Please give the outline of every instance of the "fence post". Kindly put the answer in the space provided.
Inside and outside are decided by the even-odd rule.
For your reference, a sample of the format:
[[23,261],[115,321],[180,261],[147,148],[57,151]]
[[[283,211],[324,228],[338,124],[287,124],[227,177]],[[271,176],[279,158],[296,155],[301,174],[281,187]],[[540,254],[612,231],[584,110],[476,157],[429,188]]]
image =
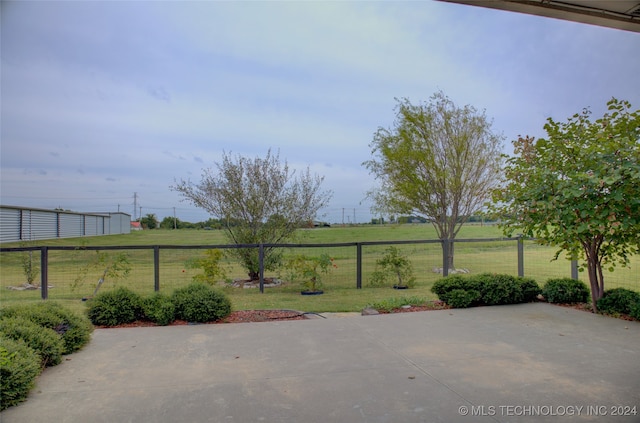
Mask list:
[[44,245],[41,249],[41,263],[40,261],[41,268],[41,298],[45,301],[48,297],[48,247]]
[[517,241],[518,267],[518,276],[520,277],[524,277],[524,244],[523,235],[519,233]]
[[362,247],[361,243],[356,243],[357,253],[357,289],[361,289],[362,285]]
[[263,244],[259,244],[259,288],[261,293],[264,293],[264,246]]
[[578,261],[574,259],[572,260],[571,261],[571,278],[575,280],[578,280],[579,278],[578,265]]
[[443,260],[443,264],[442,273],[443,277],[444,277],[448,276],[449,266],[448,258],[449,254],[450,240],[448,239],[444,239],[442,240]]
[[157,293],[160,289],[160,247],[157,245],[153,247],[154,249],[154,289]]

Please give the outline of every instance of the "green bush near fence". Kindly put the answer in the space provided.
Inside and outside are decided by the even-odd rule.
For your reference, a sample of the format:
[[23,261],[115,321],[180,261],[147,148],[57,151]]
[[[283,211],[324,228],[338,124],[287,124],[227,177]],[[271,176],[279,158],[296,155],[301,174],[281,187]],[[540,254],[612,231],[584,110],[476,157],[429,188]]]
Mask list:
[[43,302],[24,304],[18,304],[0,309],[0,318],[9,317],[22,317],[36,323],[40,326],[54,330],[61,338],[64,344],[64,349],[63,354],[69,354],[80,349],[89,342],[93,328],[91,322],[85,317],[77,314],[59,304],[54,301],[45,301]]
[[616,288],[605,291],[603,297],[597,301],[598,312],[616,315],[617,314],[624,314],[631,315],[633,308],[640,304],[640,293],[622,288]]
[[174,305],[177,319],[201,323],[219,320],[229,315],[231,311],[231,302],[225,294],[207,284],[197,282],[174,291],[171,298]]
[[512,304],[533,301],[541,291],[534,279],[516,277],[509,275],[484,273],[477,275],[454,275],[446,277],[434,283],[431,291],[436,294],[440,300],[455,308],[464,308],[477,305],[489,305]]
[[142,302],[144,318],[157,324],[157,325],[164,326],[169,324],[175,321],[175,306],[170,297],[167,295],[157,292],[146,298],[144,298]]
[[17,341],[22,340],[28,346],[34,350],[39,356],[43,367],[54,366],[60,363],[64,348],[64,344],[61,338],[56,332],[51,329],[43,327],[23,317],[5,317],[0,320],[0,333],[6,337]]
[[29,392],[35,384],[35,380],[42,371],[41,360],[37,353],[23,341],[10,339],[4,336],[0,335],[0,410],[4,410],[25,400]]
[[113,290],[100,293],[94,298],[88,301],[87,315],[94,325],[107,326],[116,326],[121,324],[130,323],[140,319],[143,315],[142,296],[125,287],[118,287]]
[[45,366],[51,366],[61,363],[61,355],[76,351],[89,342],[93,327],[87,318],[76,314],[53,301],[16,305],[0,309],[0,409],[4,409],[24,401],[34,384],[37,377]]
[[582,303],[588,301],[590,294],[589,288],[583,282],[569,278],[548,279],[542,290],[542,295],[548,302],[561,304]]

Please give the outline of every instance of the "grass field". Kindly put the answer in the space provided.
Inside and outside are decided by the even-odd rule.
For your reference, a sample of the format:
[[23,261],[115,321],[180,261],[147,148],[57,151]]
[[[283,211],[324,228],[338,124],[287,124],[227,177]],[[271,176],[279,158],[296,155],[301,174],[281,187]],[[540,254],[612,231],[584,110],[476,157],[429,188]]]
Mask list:
[[[268,272],[264,275],[279,277],[285,281],[280,287],[266,289],[262,294],[256,289],[232,288],[221,282],[220,286],[230,297],[235,309],[292,309],[316,312],[359,311],[368,304],[402,296],[436,299],[429,289],[442,276],[432,270],[442,266],[442,252],[440,243],[399,244],[399,249],[411,259],[417,278],[416,288],[400,291],[388,287],[376,288],[368,286],[368,278],[386,245],[366,245],[362,247],[362,289],[356,289],[356,247],[347,246],[285,249],[285,256],[302,252],[309,255],[329,254],[337,265],[323,279],[324,294],[319,296],[300,296],[300,284],[286,282],[286,270]],[[86,305],[81,298],[91,296],[106,266],[120,255],[125,255],[131,270],[126,277],[106,279],[100,290],[107,290],[121,284],[146,295],[154,291],[154,264],[153,249],[148,249],[96,251],[77,250],[65,251],[49,250],[49,297],[81,311]],[[455,242],[455,267],[468,269],[472,274],[485,272],[517,274],[517,242],[510,240],[480,241],[489,238],[499,238],[503,235],[497,227],[466,225],[462,229],[457,239],[474,239],[476,242]],[[121,235],[40,241],[34,245],[41,246],[178,246],[221,245],[226,243],[222,232],[215,230],[153,230]],[[430,225],[353,226],[310,229],[299,231],[296,243],[310,244],[426,240],[436,240],[435,232]],[[188,284],[200,270],[188,267],[188,261],[205,253],[203,249],[164,248],[160,248],[160,291],[170,293],[173,289]],[[37,301],[40,297],[40,291],[12,291],[6,287],[20,285],[26,281],[22,264],[29,253],[3,252],[0,256],[0,304],[28,301]],[[525,276],[534,277],[541,285],[550,277],[570,277],[570,263],[563,259],[552,261],[555,250],[526,240],[524,251]],[[633,257],[631,268],[619,268],[605,276],[606,288],[623,287],[640,291],[640,257]],[[237,262],[231,259],[224,259],[227,279],[244,278],[245,272]],[[39,251],[33,254],[33,261],[39,264]],[[1,247],[17,247],[21,244],[12,243]],[[581,279],[586,281],[584,274],[580,274]]]

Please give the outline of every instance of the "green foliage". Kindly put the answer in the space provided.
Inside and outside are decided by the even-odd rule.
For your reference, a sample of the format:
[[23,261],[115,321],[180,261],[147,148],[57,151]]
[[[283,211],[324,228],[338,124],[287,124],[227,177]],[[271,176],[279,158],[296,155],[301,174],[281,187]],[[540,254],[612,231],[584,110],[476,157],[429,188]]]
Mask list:
[[148,214],[143,217],[140,218],[139,221],[143,227],[143,228],[148,229],[155,229],[158,227],[158,223],[157,218],[155,214]]
[[523,297],[522,302],[530,302],[535,301],[542,291],[535,279],[523,277],[516,279],[520,285],[520,289]]
[[409,297],[395,297],[386,299],[369,304],[367,307],[375,309],[382,312],[390,312],[403,306],[408,305],[415,306],[419,306],[423,305],[427,303],[427,299],[422,297],[413,296]]
[[[332,193],[321,191],[322,177],[312,176],[308,168],[305,172],[295,173],[290,171],[286,162],[280,163],[279,154],[272,154],[270,150],[265,155],[252,159],[240,156],[233,157],[224,153],[222,163],[216,163],[216,170],[204,169],[202,181],[196,185],[183,180],[172,187],[197,207],[202,208],[221,220],[229,241],[235,244],[276,244],[292,239],[297,229],[315,218],[318,211],[327,205]],[[259,275],[258,253],[255,248],[230,249],[230,253],[240,259],[252,279],[257,279]],[[281,258],[280,250],[265,246],[263,259],[265,270],[275,270],[279,266]]]
[[597,305],[600,312],[611,314],[631,314],[632,308],[638,303],[640,303],[640,293],[622,288],[614,288],[616,289],[606,290],[602,298],[598,300]]
[[0,318],[9,317],[22,317],[36,323],[45,328],[53,329],[62,339],[64,343],[64,354],[69,354],[80,349],[89,342],[93,328],[90,321],[86,317],[79,315],[57,303],[50,300],[37,303],[15,305],[0,309]]
[[184,320],[191,322],[206,322],[219,320],[229,315],[231,311],[231,302],[225,294],[204,283],[193,283],[185,287],[177,289],[172,294],[171,299],[175,307],[175,315],[177,319]]
[[104,326],[115,326],[136,321],[143,315],[142,306],[142,299],[140,295],[125,287],[118,287],[113,290],[100,293],[94,298],[88,301],[87,315],[93,324]]
[[630,308],[629,316],[639,321],[640,321],[640,301],[636,301],[634,305],[633,303]]
[[444,302],[455,308],[461,308],[476,305],[488,305],[511,304],[533,301],[540,292],[540,287],[533,279],[515,277],[510,275],[485,273],[478,275],[452,275],[441,279],[433,284],[432,291]]
[[515,304],[523,302],[524,298],[521,285],[514,276],[509,275],[491,274],[486,273],[476,276],[480,281],[480,286],[481,300],[483,304],[488,305]]
[[[367,193],[375,205],[372,212],[376,215],[396,214],[418,216],[432,222],[440,239],[455,239],[457,233],[468,217],[479,211],[490,196],[491,189],[497,184],[500,173],[502,137],[492,132],[490,119],[471,106],[458,107],[441,91],[431,97],[429,102],[414,105],[407,99],[398,100],[393,128],[379,128],[370,144],[372,159],[362,163],[380,183],[379,188]],[[453,254],[450,255],[450,267],[453,268]]]
[[577,303],[586,302],[589,297],[589,289],[583,282],[569,278],[548,279],[542,290],[542,294],[547,301],[551,303]]
[[27,283],[33,285],[34,283],[39,277],[40,270],[38,265],[39,261],[33,257],[34,253],[33,251],[25,251],[21,257],[23,274],[25,275]]
[[290,270],[289,275],[290,280],[295,281],[299,281],[308,291],[315,292],[322,287],[322,275],[326,275],[332,268],[336,268],[334,261],[328,254],[323,254],[317,257],[311,257],[304,255],[297,255],[289,259],[285,264],[286,268]]
[[479,303],[481,295],[479,291],[475,290],[454,289],[448,292],[447,299],[448,299],[447,304],[453,308],[466,308]]
[[604,292],[604,269],[613,270],[616,265],[628,265],[630,256],[640,252],[640,110],[631,110],[631,103],[614,99],[608,102],[608,112],[601,118],[591,122],[589,109],[574,115],[564,124],[549,118],[544,127],[548,135],[547,139],[520,138],[514,142],[514,156],[507,159],[505,184],[493,192],[493,212],[501,217],[501,227],[508,236],[516,231],[558,248],[555,258],[564,250],[570,258],[584,258],[583,269],[587,269],[591,289],[592,303],[595,309]]
[[8,317],[0,319],[0,332],[7,338],[15,340],[22,340],[28,346],[38,353],[43,367],[48,366],[54,366],[60,363],[64,348],[64,343],[59,335],[51,329],[42,327],[42,326],[23,317]]
[[450,303],[449,294],[450,292],[457,289],[468,291],[475,291],[480,292],[480,282],[477,278],[459,275],[450,275],[435,282],[432,286],[431,291],[437,295],[440,300],[448,304]]
[[95,254],[91,253],[89,257],[85,255],[90,252],[85,250],[81,247],[74,252],[74,259],[84,263],[77,268],[77,274],[70,288],[73,290],[83,286],[90,271],[103,270],[102,280],[112,280],[116,282],[127,278],[132,268],[127,252],[113,253],[106,251],[95,251]]
[[149,320],[159,325],[163,326],[172,323],[175,319],[175,306],[170,297],[158,292],[150,296],[143,299],[143,303],[142,304],[144,317]]
[[35,384],[35,380],[41,371],[41,360],[37,353],[23,342],[10,339],[0,335],[0,410],[4,410],[25,400],[29,392]]
[[204,252],[204,257],[200,257],[187,261],[186,267],[196,269],[202,269],[203,273],[199,274],[193,276],[193,281],[207,283],[212,285],[221,279],[226,279],[226,272],[224,268],[220,263],[224,255],[220,249],[209,249]]
[[370,277],[370,286],[383,286],[390,280],[394,281],[396,286],[403,287],[414,287],[416,279],[413,272],[413,267],[411,261],[394,246],[391,246],[386,249],[383,257],[376,260],[376,265],[374,270]]

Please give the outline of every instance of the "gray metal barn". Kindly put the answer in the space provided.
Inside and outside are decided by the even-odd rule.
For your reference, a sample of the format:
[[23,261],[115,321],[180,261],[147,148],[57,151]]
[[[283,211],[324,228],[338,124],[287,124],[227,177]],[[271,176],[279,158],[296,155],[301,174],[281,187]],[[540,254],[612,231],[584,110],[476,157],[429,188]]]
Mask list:
[[130,233],[131,215],[119,212],[99,213],[82,213],[67,211],[52,210],[10,206],[0,206],[0,243],[50,239]]

